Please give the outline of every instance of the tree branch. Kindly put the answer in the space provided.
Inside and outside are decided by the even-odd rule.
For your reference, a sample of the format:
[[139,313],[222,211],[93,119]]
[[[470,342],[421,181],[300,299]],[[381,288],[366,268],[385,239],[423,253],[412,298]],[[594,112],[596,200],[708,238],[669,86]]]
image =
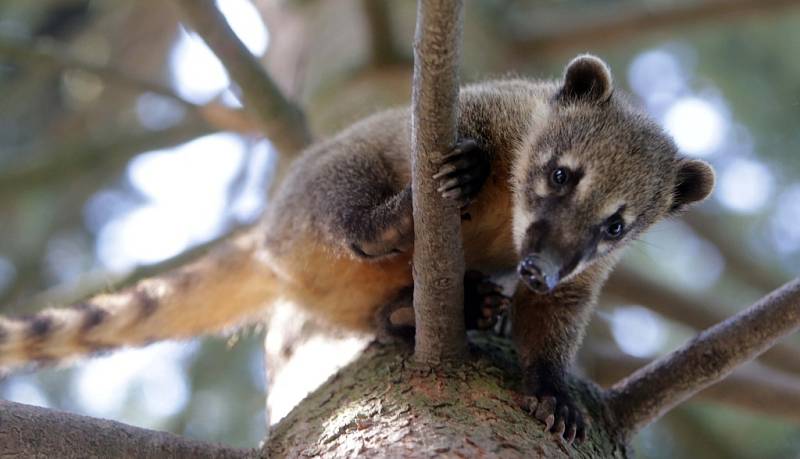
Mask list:
[[302,110],[286,98],[261,64],[238,38],[212,0],[176,0],[187,22],[202,38],[220,60],[242,92],[244,105],[256,115],[260,122],[264,132],[286,159],[291,157],[303,149],[312,139]]
[[[800,378],[754,364],[749,364],[735,370],[732,374],[719,382],[697,393],[696,398],[700,400],[706,400],[764,415],[775,416],[795,422],[800,424]],[[591,352],[591,377],[599,384],[608,387],[648,364],[649,360],[595,349]]]
[[127,160],[134,155],[144,151],[173,146],[214,131],[204,123],[185,123],[162,131],[125,134],[92,143],[86,141],[74,142],[58,147],[56,151],[43,155],[32,155],[36,157],[46,157],[47,161],[30,164],[11,170],[0,175],[0,199],[7,195],[15,195],[39,186],[56,183],[90,171],[109,167],[113,164]]
[[762,299],[746,310],[703,332],[681,348],[639,370],[610,389],[607,394],[609,406],[616,418],[622,431],[629,435],[655,420],[676,405],[731,373],[735,367],[756,357],[783,336],[800,328],[800,279],[795,279]]
[[519,53],[551,54],[580,48],[595,47],[625,40],[638,39],[645,33],[652,33],[679,26],[716,20],[729,20],[748,15],[767,12],[774,13],[786,8],[800,5],[799,0],[702,0],[678,5],[667,4],[655,6],[649,4],[637,6],[630,5],[624,8],[610,8],[606,5],[593,8],[582,8],[579,15],[572,10],[561,20],[554,20],[553,15],[547,16],[548,22],[540,21],[533,25],[528,20],[524,21],[524,29],[517,27],[517,33],[515,51]]
[[163,432],[139,428],[113,421],[93,418],[0,400],[0,443],[3,457],[57,457],[61,458],[84,457],[113,457],[136,458],[170,457],[213,458],[247,458],[256,457],[256,450],[238,449],[190,439]]
[[186,100],[176,94],[169,87],[145,79],[141,79],[112,67],[90,63],[72,56],[68,49],[50,41],[42,41],[37,43],[0,39],[0,56],[4,56],[17,62],[21,62],[59,70],[68,69],[79,69],[94,74],[108,82],[127,87],[138,92],[149,92],[169,99],[185,108],[198,114],[211,124],[220,129],[246,133],[253,131],[252,123],[241,111],[228,108],[218,103],[212,103],[201,106]]
[[[724,320],[725,316],[717,311],[725,311],[724,305],[718,303],[712,298],[702,300],[703,304],[683,293],[665,287],[639,274],[623,265],[618,267],[610,277],[606,285],[604,292],[625,300],[648,307],[654,311],[667,318],[689,326],[697,330],[705,329]],[[800,374],[800,349],[786,342],[780,342],[760,356],[759,360],[773,367],[792,373]]]
[[414,43],[414,68],[412,102],[412,127],[411,131],[413,210],[415,241],[413,260],[414,286],[414,305],[416,324],[416,346],[415,357],[420,361],[430,363],[464,357],[466,350],[465,327],[463,317],[463,276],[465,271],[460,233],[460,211],[452,204],[446,203],[436,190],[437,186],[433,176],[441,159],[450,149],[456,140],[458,108],[457,103],[459,86],[458,71],[461,43],[463,16],[462,0],[418,0],[417,21]]

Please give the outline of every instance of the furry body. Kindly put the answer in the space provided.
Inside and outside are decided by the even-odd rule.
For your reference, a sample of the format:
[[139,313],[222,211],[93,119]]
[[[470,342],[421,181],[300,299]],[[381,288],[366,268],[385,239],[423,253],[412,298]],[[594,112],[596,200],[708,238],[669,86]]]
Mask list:
[[[610,73],[602,60],[584,55],[568,65],[562,82],[520,80],[493,81],[462,88],[459,98],[458,144],[439,173],[442,194],[461,203],[469,215],[461,227],[466,269],[492,273],[517,269],[521,280],[513,297],[512,328],[525,376],[526,407],[549,428],[570,440],[584,435],[584,420],[565,390],[567,372],[580,343],[598,293],[624,245],[654,223],[709,195],[714,175],[708,164],[679,157],[673,142],[662,130],[613,91]],[[219,329],[260,311],[266,303],[283,297],[309,309],[317,316],[338,327],[363,331],[374,330],[379,318],[390,322],[394,310],[411,307],[413,232],[410,179],[409,109],[386,111],[363,120],[330,139],[312,146],[295,162],[266,216],[262,241],[236,241],[226,249],[163,280],[146,281],[122,293],[94,298],[76,308],[46,311],[26,320],[0,318],[0,369],[38,360],[60,359],[98,349],[139,344],[158,339],[186,337]]]

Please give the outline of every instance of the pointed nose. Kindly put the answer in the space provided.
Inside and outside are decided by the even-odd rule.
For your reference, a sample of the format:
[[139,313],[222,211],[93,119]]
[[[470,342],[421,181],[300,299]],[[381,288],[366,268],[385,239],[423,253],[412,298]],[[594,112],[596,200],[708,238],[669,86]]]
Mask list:
[[538,293],[548,293],[555,289],[560,279],[559,272],[560,266],[548,257],[536,254],[527,256],[518,264],[517,271],[521,280],[532,290]]

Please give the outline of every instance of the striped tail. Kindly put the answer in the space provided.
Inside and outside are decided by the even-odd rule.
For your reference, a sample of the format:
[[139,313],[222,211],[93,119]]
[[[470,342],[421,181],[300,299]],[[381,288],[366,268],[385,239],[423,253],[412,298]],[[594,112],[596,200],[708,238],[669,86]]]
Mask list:
[[0,375],[21,367],[37,364],[60,364],[89,354],[124,346],[140,346],[159,340],[184,339],[199,335],[217,332],[258,316],[277,293],[278,281],[273,271],[264,263],[257,259],[255,237],[251,234],[242,234],[223,243],[198,260],[160,276],[143,280],[133,286],[114,293],[98,295],[78,304],[63,308],[51,308],[25,318],[8,318],[0,316]]

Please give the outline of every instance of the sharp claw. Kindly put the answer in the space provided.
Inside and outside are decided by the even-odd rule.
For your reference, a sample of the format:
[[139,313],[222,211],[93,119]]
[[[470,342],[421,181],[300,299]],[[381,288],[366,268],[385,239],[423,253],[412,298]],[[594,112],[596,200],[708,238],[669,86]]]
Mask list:
[[545,426],[544,431],[547,432],[551,430],[555,421],[555,415],[551,414],[547,416],[547,418],[543,421],[545,422]]
[[442,193],[442,197],[446,199],[450,199],[455,200],[459,198],[461,194],[461,193],[460,189],[454,189],[456,190],[452,190]]
[[575,441],[576,435],[576,429],[575,425],[571,425],[569,429],[568,429],[564,438],[569,443],[567,444],[571,444]]
[[433,176],[433,179],[438,179],[457,170],[456,166],[455,166],[451,164],[446,164],[441,167],[437,173]]

